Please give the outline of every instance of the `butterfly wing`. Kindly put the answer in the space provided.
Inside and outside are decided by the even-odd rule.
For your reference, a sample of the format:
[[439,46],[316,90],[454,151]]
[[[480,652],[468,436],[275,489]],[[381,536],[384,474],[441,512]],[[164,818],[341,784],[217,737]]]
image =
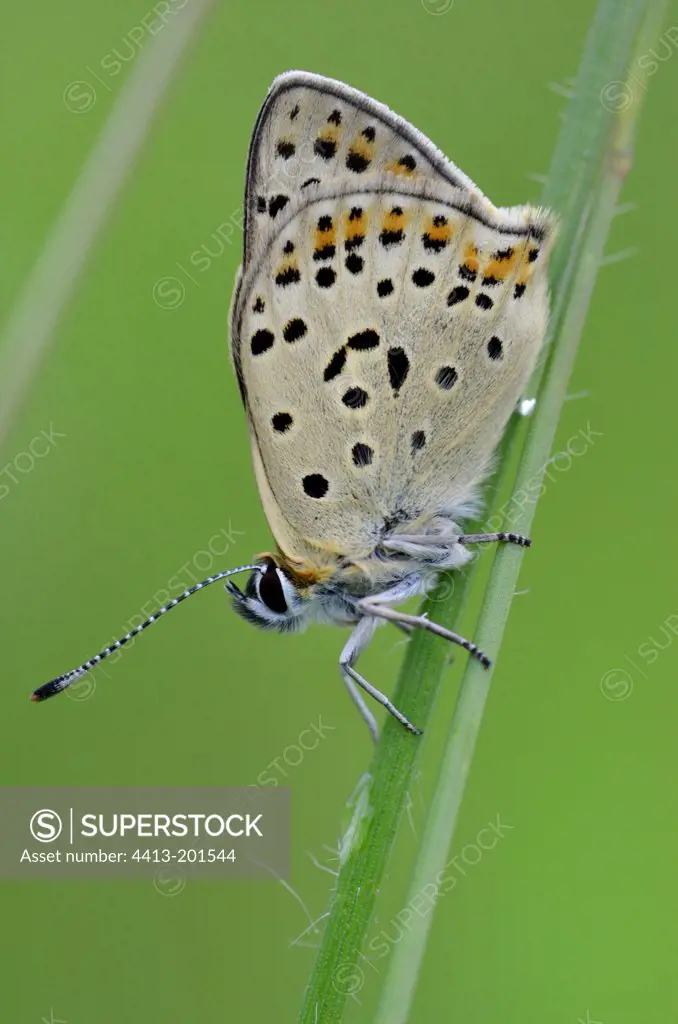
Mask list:
[[323,187],[341,182],[348,188],[375,184],[429,183],[439,194],[454,191],[468,201],[494,208],[475,185],[446,158],[424,135],[385,106],[340,82],[303,72],[291,71],[276,77],[257,119],[248,156],[245,203],[245,267],[262,252],[268,241],[278,231],[281,214],[314,198]]
[[[546,264],[554,228],[547,214],[527,206],[499,211],[417,131],[374,101],[338,83],[293,72],[276,81],[257,123],[248,168],[245,262],[232,313],[232,353],[249,420],[258,483],[271,528],[283,552],[300,557],[317,550],[359,558],[369,555],[387,530],[398,524],[399,531],[464,505],[481,476],[534,365],[546,325],[548,309]],[[287,201],[272,206],[283,173],[291,177]],[[311,175],[303,154],[315,153]],[[320,179],[305,187],[306,175]]]

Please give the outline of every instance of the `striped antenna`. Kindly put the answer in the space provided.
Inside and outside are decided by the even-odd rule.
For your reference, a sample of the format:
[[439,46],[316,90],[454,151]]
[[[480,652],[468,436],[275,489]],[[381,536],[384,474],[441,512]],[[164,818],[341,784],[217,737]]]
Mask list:
[[104,659],[119,649],[174,607],[196,592],[208,585],[240,572],[257,570],[262,571],[262,566],[258,564],[241,566],[209,577],[186,590],[128,633],[122,638],[78,667],[47,682],[34,691],[31,697],[32,701],[39,702],[43,701],[67,688],[82,678],[84,674],[97,665]]

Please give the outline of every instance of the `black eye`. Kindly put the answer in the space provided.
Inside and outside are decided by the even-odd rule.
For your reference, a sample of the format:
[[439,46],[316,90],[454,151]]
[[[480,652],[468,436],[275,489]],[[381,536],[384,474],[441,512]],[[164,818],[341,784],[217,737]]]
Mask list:
[[259,597],[269,610],[281,614],[285,614],[288,610],[280,578],[277,571],[274,567],[270,566],[260,575],[259,582]]

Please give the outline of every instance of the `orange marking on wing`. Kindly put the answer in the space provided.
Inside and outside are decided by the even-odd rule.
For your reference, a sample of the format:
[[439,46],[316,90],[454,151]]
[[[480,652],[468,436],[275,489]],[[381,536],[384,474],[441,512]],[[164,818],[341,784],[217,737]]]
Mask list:
[[316,227],[314,233],[314,249],[319,250],[328,245],[335,245],[337,234],[334,219],[332,219],[330,224],[327,228],[323,229]]
[[416,172],[415,170],[397,161],[393,161],[386,165],[385,170],[386,170],[396,175],[412,178],[415,176]]
[[472,243],[466,246],[462,262],[470,273],[477,273],[479,269],[480,264],[477,247]]
[[284,275],[286,272],[293,271],[299,273],[299,265],[296,257],[293,256],[286,259],[281,262],[275,272],[276,276]]
[[332,142],[336,144],[340,141],[342,130],[340,126],[328,123],[323,128],[318,137],[321,141],[328,142]]
[[355,239],[364,237],[367,231],[368,221],[368,215],[363,208],[359,217],[352,218],[351,212],[345,214],[344,219],[344,233],[346,242],[354,241]]
[[429,218],[424,227],[424,232],[433,243],[438,243],[447,244],[454,235],[456,231],[456,226],[450,223],[447,219],[439,216],[433,218]]
[[520,251],[520,265],[518,269],[518,276],[516,282],[519,285],[526,285],[529,281],[533,273],[534,266],[529,257],[529,250],[533,247],[531,243],[525,242]]
[[483,276],[493,278],[499,281],[504,281],[514,273],[521,259],[521,250],[514,246],[510,256],[497,258],[496,252],[483,268]]
[[373,159],[375,148],[375,143],[369,140],[362,135],[360,135],[350,144],[350,152],[364,159],[369,162]]
[[[388,232],[396,232],[403,231],[410,217],[399,207],[394,207],[385,214],[382,221],[382,230]],[[400,210],[400,212],[394,212],[394,210]]]

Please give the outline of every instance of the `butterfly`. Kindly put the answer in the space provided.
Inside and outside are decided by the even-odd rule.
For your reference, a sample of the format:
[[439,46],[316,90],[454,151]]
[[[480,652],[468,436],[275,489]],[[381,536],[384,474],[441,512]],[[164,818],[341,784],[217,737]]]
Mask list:
[[299,631],[314,621],[353,628],[339,658],[342,678],[375,739],[378,725],[362,694],[371,696],[413,734],[420,730],[354,667],[379,624],[389,621],[407,631],[423,627],[462,647],[488,667],[490,659],[471,642],[423,616],[404,613],[398,606],[425,591],[432,573],[461,568],[472,556],[471,544],[503,541],[529,547],[530,539],[509,533],[465,534],[460,524],[479,508],[480,487],[490,471],[496,446],[533,370],[546,330],[549,308],[547,266],[557,227],[550,211],[528,205],[498,209],[424,135],[385,106],[341,82],[295,70],[276,77],[256,121],[247,161],[243,256],[231,309],[231,355],[246,415],[257,484],[276,547],[250,564],[216,574],[186,591],[99,655],[36,690],[32,698],[40,701],[70,685],[171,608],[206,585],[246,570],[251,574],[243,590],[226,581],[236,613],[258,626],[281,632]]

